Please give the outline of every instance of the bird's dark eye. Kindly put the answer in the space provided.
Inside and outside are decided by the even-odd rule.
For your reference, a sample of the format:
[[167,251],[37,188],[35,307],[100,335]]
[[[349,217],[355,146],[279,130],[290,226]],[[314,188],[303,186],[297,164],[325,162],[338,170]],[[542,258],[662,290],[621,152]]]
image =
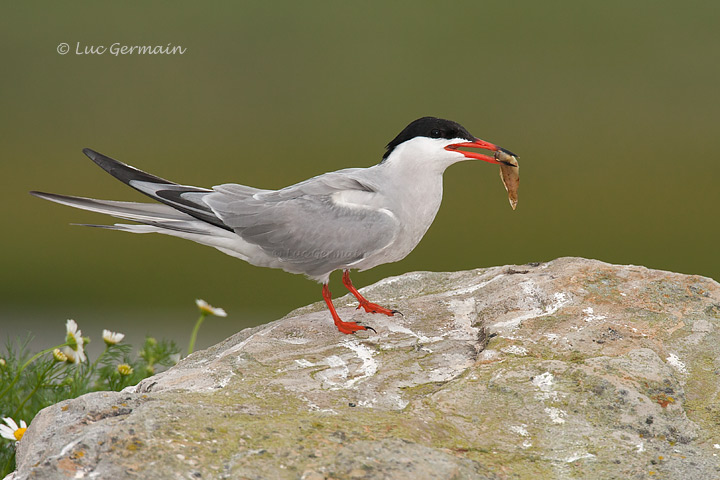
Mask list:
[[431,132],[431,137],[434,138],[438,138],[442,137],[442,132],[438,129],[433,129]]

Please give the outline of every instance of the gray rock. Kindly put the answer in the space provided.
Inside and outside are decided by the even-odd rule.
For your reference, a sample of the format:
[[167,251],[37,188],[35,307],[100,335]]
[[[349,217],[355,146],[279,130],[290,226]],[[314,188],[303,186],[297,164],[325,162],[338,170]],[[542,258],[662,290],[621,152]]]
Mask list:
[[310,305],[267,325],[245,330],[212,348],[192,354],[173,368],[120,393],[100,392],[48,407],[36,417],[18,447],[16,480],[79,478],[244,478],[253,479],[428,478],[548,478],[656,478],[720,478],[720,285],[711,279],[575,258],[563,258],[544,264],[489,268],[455,273],[416,272],[384,280],[362,291],[374,301],[401,310],[405,315],[390,318],[356,311],[349,296],[337,300],[341,317],[370,323],[377,331],[348,336],[337,333],[323,304]]

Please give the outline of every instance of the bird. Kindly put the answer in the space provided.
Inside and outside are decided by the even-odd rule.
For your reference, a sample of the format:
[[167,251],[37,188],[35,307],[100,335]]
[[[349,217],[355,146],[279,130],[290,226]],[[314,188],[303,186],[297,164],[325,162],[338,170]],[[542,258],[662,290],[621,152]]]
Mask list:
[[346,334],[375,329],[358,322],[342,320],[335,309],[329,287],[330,273],[342,270],[342,284],[354,295],[365,312],[393,316],[401,312],[367,301],[354,286],[350,278],[350,270],[364,271],[379,265],[402,260],[418,245],[438,213],[443,193],[443,172],[450,166],[463,160],[480,160],[493,164],[503,164],[493,155],[460,149],[469,148],[515,155],[510,151],[475,137],[457,122],[429,116],[412,121],[388,144],[380,162],[367,168],[348,168],[322,174],[278,190],[263,189],[232,183],[206,188],[178,184],[145,172],[87,148],[82,152],[112,176],[157,202],[149,203],[105,200],[33,191],[31,195],[60,204],[103,214],[135,223],[90,226],[135,233],[157,233],[183,238],[208,246],[257,266],[275,268],[305,276],[322,284],[322,296],[339,332]]

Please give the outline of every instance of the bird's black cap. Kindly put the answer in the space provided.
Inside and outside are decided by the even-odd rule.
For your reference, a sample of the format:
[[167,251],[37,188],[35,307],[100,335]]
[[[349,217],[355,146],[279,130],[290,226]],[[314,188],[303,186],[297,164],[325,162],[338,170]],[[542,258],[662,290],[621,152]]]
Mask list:
[[434,138],[442,138],[446,139],[461,138],[470,141],[474,141],[475,137],[468,132],[464,127],[456,122],[439,118],[427,116],[418,119],[412,122],[395,137],[392,141],[387,144],[383,160],[387,158],[397,146],[406,141],[419,136]]

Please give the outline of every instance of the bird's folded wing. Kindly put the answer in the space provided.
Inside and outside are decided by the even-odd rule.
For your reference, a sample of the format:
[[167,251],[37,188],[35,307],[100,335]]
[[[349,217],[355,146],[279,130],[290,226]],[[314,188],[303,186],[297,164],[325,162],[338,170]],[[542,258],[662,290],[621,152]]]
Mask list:
[[233,185],[221,185],[203,199],[221,220],[246,241],[259,246],[269,254],[302,268],[305,273],[312,275],[349,266],[388,246],[398,234],[399,228],[396,218],[388,209],[382,207],[382,196],[370,186],[342,171],[320,176],[278,191],[255,191],[239,189]]

